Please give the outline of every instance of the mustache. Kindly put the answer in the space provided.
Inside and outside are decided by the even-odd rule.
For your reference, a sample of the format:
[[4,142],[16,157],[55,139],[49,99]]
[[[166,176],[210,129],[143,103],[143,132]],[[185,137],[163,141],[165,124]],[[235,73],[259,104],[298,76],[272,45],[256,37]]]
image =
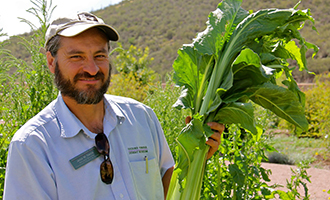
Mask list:
[[75,75],[74,79],[72,80],[75,82],[76,82],[80,79],[87,78],[91,79],[92,78],[96,80],[103,80],[104,78],[104,73],[103,73],[99,71],[99,72],[96,73],[98,74],[92,75],[87,72],[80,73]]

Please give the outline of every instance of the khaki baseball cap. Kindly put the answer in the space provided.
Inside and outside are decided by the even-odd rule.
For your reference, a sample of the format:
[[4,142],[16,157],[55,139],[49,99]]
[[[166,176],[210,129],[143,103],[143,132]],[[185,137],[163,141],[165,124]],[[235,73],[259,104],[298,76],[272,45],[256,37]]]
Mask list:
[[51,39],[55,36],[58,35],[66,37],[72,37],[77,35],[91,28],[96,27],[104,31],[110,41],[118,41],[119,37],[119,35],[116,30],[112,27],[106,24],[105,24],[103,20],[90,13],[86,12],[80,12],[75,16],[71,18],[67,17],[57,19],[52,22],[47,30],[45,37],[45,47]]

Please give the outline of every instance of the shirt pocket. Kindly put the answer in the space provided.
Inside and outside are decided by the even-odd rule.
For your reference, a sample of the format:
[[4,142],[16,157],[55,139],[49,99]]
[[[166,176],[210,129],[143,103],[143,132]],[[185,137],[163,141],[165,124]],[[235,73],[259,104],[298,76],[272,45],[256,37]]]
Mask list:
[[151,160],[147,160],[130,162],[130,166],[136,191],[139,200],[162,200],[164,199],[164,195],[162,181],[158,164],[156,160],[157,159],[149,159]]

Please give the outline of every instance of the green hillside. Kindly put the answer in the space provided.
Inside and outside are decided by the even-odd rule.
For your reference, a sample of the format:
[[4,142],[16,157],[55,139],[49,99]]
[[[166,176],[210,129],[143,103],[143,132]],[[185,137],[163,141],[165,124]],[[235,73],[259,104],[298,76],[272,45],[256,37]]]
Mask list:
[[[198,1],[200,0],[170,0],[166,1],[162,0],[124,0],[123,2],[94,12],[97,15],[104,19],[104,21],[117,29],[121,37],[120,41],[126,49],[131,45],[143,48],[147,46],[150,48],[150,56],[154,58],[150,68],[161,74],[164,74],[172,69],[172,64],[177,55],[177,51],[184,43],[191,43],[196,34],[204,30],[208,14],[215,9],[220,1],[216,0]],[[320,47],[320,50],[313,61],[311,58],[311,53],[308,53],[308,65],[310,70],[318,73],[330,70],[330,41],[327,39],[330,34],[330,0],[303,0],[299,8],[304,9],[310,8],[315,20],[315,25],[318,30],[319,34],[311,29],[311,24],[306,24],[305,28],[302,30],[302,34],[308,42],[312,42]],[[249,0],[243,0],[242,7],[247,10],[257,10],[265,8],[291,8],[298,2],[285,0],[265,0],[261,1]],[[24,59],[28,54],[21,50],[24,48],[16,46],[17,40],[10,45],[14,54]],[[300,81],[308,81],[312,76],[305,73],[296,78]]]

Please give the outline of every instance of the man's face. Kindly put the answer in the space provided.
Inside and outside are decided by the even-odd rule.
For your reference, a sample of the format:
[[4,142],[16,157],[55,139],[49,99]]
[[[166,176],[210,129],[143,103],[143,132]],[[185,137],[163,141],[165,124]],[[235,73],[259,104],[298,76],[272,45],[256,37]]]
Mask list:
[[64,37],[61,38],[60,47],[54,61],[55,63],[55,82],[63,97],[69,97],[75,100],[79,104],[98,104],[103,98],[103,96],[106,92],[110,83],[110,65],[108,55],[108,41],[105,35],[98,29],[94,28],[86,31],[77,36],[68,38]]
[[94,78],[98,80],[102,80],[103,83],[99,89],[96,88],[92,85],[88,85],[88,88],[84,90],[80,90],[76,87],[76,83],[79,78],[88,78],[92,77],[89,73],[81,73],[76,75],[73,82],[68,79],[66,79],[59,68],[58,63],[56,63],[55,70],[55,83],[57,87],[61,92],[62,95],[70,97],[75,100],[78,104],[96,104],[100,102],[103,98],[103,96],[106,92],[109,86],[110,82],[110,69],[107,80],[105,80],[105,76],[102,72],[98,72],[94,77]]

